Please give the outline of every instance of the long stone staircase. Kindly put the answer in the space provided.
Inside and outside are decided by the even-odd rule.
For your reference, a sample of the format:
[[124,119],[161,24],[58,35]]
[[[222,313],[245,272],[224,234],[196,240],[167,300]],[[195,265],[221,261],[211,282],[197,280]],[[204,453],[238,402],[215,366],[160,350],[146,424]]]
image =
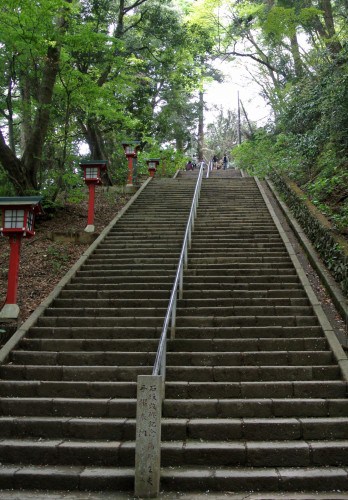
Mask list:
[[[163,406],[161,487],[167,491],[320,491],[348,490],[348,410],[347,387],[325,334],[326,323],[299,273],[254,178],[240,178],[237,170],[230,178],[216,175],[204,180],[184,285],[184,296],[178,305],[176,339],[168,341],[166,397]],[[0,424],[0,489],[133,490],[136,395],[137,374],[150,374],[175,272],[195,182],[192,174],[173,180],[153,180],[114,227],[81,269],[0,368],[1,419]]]

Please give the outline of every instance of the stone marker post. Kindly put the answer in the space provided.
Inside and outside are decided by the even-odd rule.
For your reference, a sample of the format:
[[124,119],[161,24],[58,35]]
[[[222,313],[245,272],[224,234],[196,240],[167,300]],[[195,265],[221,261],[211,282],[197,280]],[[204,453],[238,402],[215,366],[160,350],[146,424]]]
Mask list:
[[161,430],[161,423],[163,392],[162,376],[158,375],[139,375],[137,385],[137,405],[136,428],[135,470],[135,496],[146,498],[156,497],[159,493],[160,477]]

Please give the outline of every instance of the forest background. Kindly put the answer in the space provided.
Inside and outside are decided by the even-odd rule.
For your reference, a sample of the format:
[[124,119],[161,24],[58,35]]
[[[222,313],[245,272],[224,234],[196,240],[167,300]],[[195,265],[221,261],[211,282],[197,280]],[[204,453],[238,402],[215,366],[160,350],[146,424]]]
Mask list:
[[[146,157],[165,158],[167,176],[184,164],[185,158],[196,153],[201,158],[214,152],[221,156],[227,150],[235,165],[262,177],[274,169],[285,173],[298,183],[342,232],[348,225],[348,177],[347,158],[348,136],[347,34],[348,0],[195,0],[43,0],[34,2],[27,0],[0,0],[2,24],[0,35],[0,196],[42,194],[45,207],[56,207],[84,196],[83,181],[77,164],[84,159],[108,159],[109,171],[106,183],[121,184],[125,182],[127,169],[121,142],[128,137],[141,141],[139,172],[146,172]],[[242,60],[272,110],[272,118],[266,126],[258,127],[242,112],[240,146],[238,138],[238,116],[234,110],[220,110],[215,121],[204,130],[204,90],[209,82],[224,80],[217,62],[222,60],[232,65]]]

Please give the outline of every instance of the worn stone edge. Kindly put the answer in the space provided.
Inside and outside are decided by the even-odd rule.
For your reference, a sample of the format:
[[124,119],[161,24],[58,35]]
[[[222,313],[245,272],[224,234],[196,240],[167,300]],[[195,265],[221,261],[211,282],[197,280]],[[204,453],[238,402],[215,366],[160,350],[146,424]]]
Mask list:
[[11,337],[0,350],[0,364],[3,363],[11,351],[19,342],[38,319],[57,297],[66,284],[68,284],[99,244],[107,235],[117,222],[127,211],[153,178],[149,177],[126,204],[117,214],[113,220],[103,230],[98,237],[87,249],[76,262],[68,271],[45,299],[41,303],[29,317]]
[[344,320],[348,321],[348,304],[346,299],[339,287],[337,283],[321,261],[315,249],[301,227],[292,215],[285,203],[280,199],[273,183],[269,180],[266,180],[267,184],[273,195],[277,203],[304,250],[310,262],[324,283],[326,288],[336,307],[342,316]]
[[257,177],[255,177],[255,181],[259,189],[272,218],[277,228],[290,257],[295,268],[298,276],[303,286],[324,333],[330,348],[340,368],[342,376],[345,381],[348,381],[348,358],[335,334],[331,325],[322,307],[311,286],[307,276],[302,266],[297,257],[294,249],[273,208],[266,193]]

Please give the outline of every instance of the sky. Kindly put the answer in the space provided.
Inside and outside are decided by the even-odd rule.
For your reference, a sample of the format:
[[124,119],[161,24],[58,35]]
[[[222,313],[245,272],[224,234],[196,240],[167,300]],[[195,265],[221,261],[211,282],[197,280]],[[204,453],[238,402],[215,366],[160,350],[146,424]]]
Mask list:
[[[214,82],[207,84],[205,88],[205,100],[209,109],[215,105],[221,106],[225,109],[237,110],[238,94],[243,104],[249,119],[261,125],[265,124],[271,115],[271,109],[260,95],[260,87],[251,78],[245,67],[246,61],[242,65],[236,61],[231,62],[219,62],[217,66],[219,70],[223,72],[225,76],[224,82],[220,83]],[[206,113],[206,123],[214,122],[214,112],[208,109]]]

